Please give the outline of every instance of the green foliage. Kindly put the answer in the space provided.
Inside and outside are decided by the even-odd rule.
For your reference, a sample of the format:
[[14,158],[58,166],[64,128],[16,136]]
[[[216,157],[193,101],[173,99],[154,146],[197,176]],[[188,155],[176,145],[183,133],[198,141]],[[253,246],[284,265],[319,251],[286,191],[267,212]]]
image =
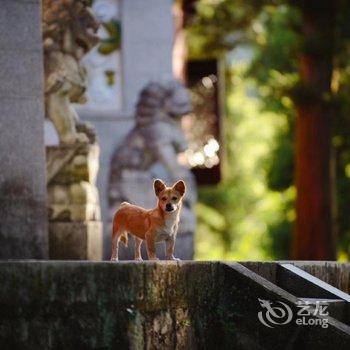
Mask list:
[[[253,23],[252,27],[254,35],[254,42],[255,55],[250,69],[250,73],[255,75],[258,81],[267,84],[273,76],[270,75],[275,71],[284,74],[295,73],[296,63],[296,55],[298,50],[299,40],[295,28],[300,27],[300,15],[298,11],[285,5],[276,7],[268,6],[263,9],[260,14]],[[278,86],[280,89],[281,85],[279,82]]]
[[267,162],[267,184],[270,189],[276,191],[283,191],[287,189],[291,186],[293,182],[294,168],[294,144],[291,131],[289,129],[285,130],[281,130],[276,134],[275,139],[276,144],[270,155],[270,156]]
[[[279,0],[273,1],[251,1],[199,0],[197,16],[188,30],[191,56],[197,57],[221,55],[244,42],[249,44],[253,50],[253,56],[247,71],[237,73],[237,65],[234,71],[235,79],[229,81],[228,110],[225,126],[227,155],[227,179],[216,188],[205,188],[200,191],[198,244],[200,257],[253,258],[271,257],[277,259],[288,258],[293,223],[295,216],[294,208],[295,190],[293,186],[295,113],[292,102],[309,103],[316,98],[334,111],[332,136],[335,171],[337,205],[338,255],[341,260],[349,260],[350,256],[350,165],[350,21],[350,3],[344,0],[333,2]],[[319,98],[313,86],[304,86],[298,81],[297,58],[301,52],[322,57],[331,52],[333,60],[332,94]],[[331,27],[325,37],[316,37],[307,43],[302,37],[300,8],[319,15],[317,25],[328,22],[329,11],[335,11],[334,31]],[[269,129],[269,138],[261,136]],[[208,243],[207,248],[203,242],[206,238]],[[258,152],[265,147],[265,153]],[[209,220],[216,215],[216,220]]]
[[298,84],[297,63],[297,54],[300,47],[300,43],[297,31],[300,26],[301,19],[298,10],[285,5],[273,7],[265,7],[255,22],[255,40],[254,45],[255,53],[248,75],[255,78],[259,88],[264,109],[274,111],[277,118],[283,120],[285,127],[279,130],[275,136],[275,145],[267,162],[267,185],[269,189],[280,192],[284,199],[280,209],[280,220],[268,227],[268,231],[271,241],[270,248],[275,259],[285,259],[289,257],[293,223],[295,217],[294,208],[293,182],[294,172],[294,131],[295,123],[292,99],[295,88]]
[[197,14],[191,24],[187,29],[188,40],[189,44],[189,55],[192,58],[209,57],[215,57],[224,53],[245,41],[249,38],[249,33],[246,29],[251,21],[256,15],[264,1],[260,0],[199,0],[196,4],[196,10]]
[[[225,136],[227,148],[227,179],[216,188],[207,188],[200,191],[198,242],[197,246],[199,250],[197,256],[205,258],[212,257],[213,238],[206,251],[201,232],[205,232],[205,240],[211,233],[222,243],[213,258],[258,259],[287,259],[289,255],[292,226],[295,215],[293,205],[295,196],[292,182],[294,170],[293,151],[294,116],[289,92],[297,82],[296,65],[296,54],[298,46],[298,38],[293,29],[298,26],[299,16],[296,10],[292,12],[286,5],[279,7],[266,7],[257,15],[251,17],[252,24],[244,38],[249,41],[253,50],[253,57],[247,70],[240,70],[235,67],[232,73],[235,78],[229,81],[227,119],[225,123]],[[203,205],[212,209],[216,208],[221,217],[221,226],[213,230],[210,224],[212,215],[203,211]],[[221,41],[216,39],[212,41],[214,46]],[[268,131],[269,137],[262,136]],[[260,154],[259,149],[266,150]],[[254,188],[260,190],[255,193]]]
[[350,202],[350,139],[349,135],[350,125],[350,103],[349,99],[350,89],[350,79],[349,75],[350,67],[350,63],[346,63],[336,72],[337,90],[335,98],[337,101],[337,107],[335,110],[335,116],[333,126],[333,139],[334,155],[336,164],[337,196],[338,218],[337,222],[338,234],[338,240],[339,258],[346,260],[350,260],[350,218],[349,214]]
[[298,81],[297,66],[298,36],[293,28],[299,26],[300,16],[298,11],[290,9],[287,5],[276,7],[266,7],[261,13],[254,23],[253,28],[255,34],[253,43],[254,51],[254,56],[247,75],[255,78],[260,88],[260,95],[264,104],[264,108],[286,115],[289,119],[293,119],[292,104],[289,98],[289,94]]
[[[267,183],[269,188],[276,191],[284,191],[292,186],[294,171],[294,117],[292,100],[290,98],[290,92],[295,86],[298,80],[296,56],[298,48],[298,37],[294,29],[300,26],[300,16],[298,11],[285,5],[264,8],[253,25],[255,34],[254,49],[254,56],[247,75],[254,78],[259,86],[260,96],[264,109],[276,112],[276,117],[284,121],[286,127],[276,132],[275,145],[267,162]],[[284,222],[277,225],[273,229],[279,228],[279,233],[284,228],[284,236],[290,236],[290,222]]]
[[[253,81],[245,77],[245,68],[240,64],[235,64],[230,70],[227,104],[227,118],[225,122],[225,135],[228,169],[224,180],[217,186],[201,187],[199,193],[199,202],[197,206],[198,222],[198,228],[196,238],[196,259],[248,259],[253,260],[274,258],[278,255],[274,253],[274,248],[268,229],[269,225],[277,226],[281,216],[286,214],[282,211],[286,197],[277,192],[269,190],[266,185],[266,160],[275,146],[273,141],[275,133],[285,127],[283,121],[279,121],[275,114],[267,111],[261,112],[261,101],[257,96],[257,87]],[[282,237],[284,241],[280,240],[280,251],[285,244],[286,238]],[[280,236],[279,231],[274,234]]]

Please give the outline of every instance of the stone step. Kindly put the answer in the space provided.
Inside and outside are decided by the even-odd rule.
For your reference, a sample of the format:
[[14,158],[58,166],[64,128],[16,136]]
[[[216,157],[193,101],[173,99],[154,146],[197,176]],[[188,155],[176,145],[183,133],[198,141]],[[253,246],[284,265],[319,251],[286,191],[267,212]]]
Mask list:
[[327,283],[307,272],[288,262],[272,262],[264,263],[244,262],[242,264],[252,271],[271,282],[278,287],[298,298],[303,303],[310,302],[314,307],[318,302],[319,306],[323,302],[328,303],[327,312],[328,310],[330,316],[345,324],[350,325],[350,295]]
[[276,278],[276,284],[294,295],[298,297],[313,298],[319,298],[340,299],[350,303],[350,295],[329,284],[289,263],[282,263],[277,265]]

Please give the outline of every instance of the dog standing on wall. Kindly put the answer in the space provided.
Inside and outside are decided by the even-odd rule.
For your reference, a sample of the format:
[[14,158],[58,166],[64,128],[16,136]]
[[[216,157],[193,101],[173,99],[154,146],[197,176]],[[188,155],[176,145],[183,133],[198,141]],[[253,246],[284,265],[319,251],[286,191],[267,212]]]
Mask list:
[[157,260],[155,248],[155,242],[166,241],[166,259],[171,260],[179,260],[174,257],[174,250],[182,203],[186,189],[184,181],[180,180],[171,187],[167,187],[160,179],[154,180],[154,190],[158,200],[158,204],[156,208],[148,210],[125,202],[121,204],[113,219],[112,242],[112,252],[111,261],[118,261],[118,256],[119,242],[122,241],[126,246],[128,242],[128,233],[134,235],[135,239],[135,249],[134,254],[135,260],[142,261],[141,252],[141,244],[144,239],[146,242],[147,252],[149,260]]

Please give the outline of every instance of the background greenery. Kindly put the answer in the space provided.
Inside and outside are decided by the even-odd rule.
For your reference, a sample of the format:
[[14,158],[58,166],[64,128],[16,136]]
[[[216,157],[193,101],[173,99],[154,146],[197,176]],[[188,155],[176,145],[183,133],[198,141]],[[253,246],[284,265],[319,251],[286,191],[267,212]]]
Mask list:
[[[264,1],[198,0],[196,14],[187,29],[190,58],[217,57],[224,58],[226,62],[226,111],[224,131],[225,135],[226,164],[223,182],[217,186],[203,187],[199,189],[199,202],[197,206],[198,224],[196,239],[196,259],[288,259],[289,255],[293,223],[295,216],[294,208],[295,190],[293,183],[294,165],[293,161],[294,129],[295,119],[292,100],[298,78],[296,56],[301,44],[298,34],[301,19],[298,10],[290,6],[288,1]],[[350,103],[349,25],[344,22],[345,15],[350,13],[350,5],[344,5],[343,12],[337,18],[341,29],[337,33],[337,54],[332,85],[334,105],[336,114],[333,127],[333,155],[335,164],[337,204],[338,256],[339,260],[349,260],[350,249]],[[243,59],[239,59],[237,52],[243,52]]]

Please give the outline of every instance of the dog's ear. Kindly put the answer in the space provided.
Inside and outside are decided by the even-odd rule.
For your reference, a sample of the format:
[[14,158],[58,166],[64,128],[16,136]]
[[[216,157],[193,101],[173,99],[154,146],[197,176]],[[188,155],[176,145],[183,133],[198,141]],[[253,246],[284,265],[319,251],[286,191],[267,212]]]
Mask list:
[[165,185],[162,180],[158,179],[157,178],[154,182],[153,187],[154,185],[154,190],[157,197],[159,193],[164,190],[166,186]]
[[181,180],[177,182],[173,185],[173,189],[180,193],[180,194],[182,197],[185,193],[186,189],[185,182]]

